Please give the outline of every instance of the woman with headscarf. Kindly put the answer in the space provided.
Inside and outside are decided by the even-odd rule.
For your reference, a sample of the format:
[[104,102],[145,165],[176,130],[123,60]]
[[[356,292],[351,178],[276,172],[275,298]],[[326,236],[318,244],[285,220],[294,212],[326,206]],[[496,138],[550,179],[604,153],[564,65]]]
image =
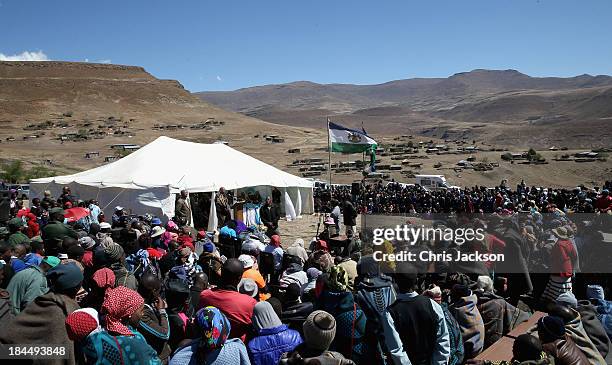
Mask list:
[[80,304],[84,307],[92,307],[100,311],[107,290],[115,287],[115,275],[113,271],[108,268],[103,268],[94,272],[89,283],[90,291]]
[[212,306],[208,306],[199,310],[196,314],[195,321],[201,332],[201,337],[194,340],[188,345],[177,350],[170,361],[169,365],[198,365],[202,364],[211,365],[217,364],[246,365],[250,365],[249,359],[246,348],[240,339],[236,338],[228,339],[231,328],[230,322],[224,314],[218,309]]
[[144,300],[138,292],[122,286],[107,290],[102,307],[101,312],[105,317],[105,329],[113,335],[122,336],[136,336],[143,337],[135,330],[144,312]]
[[120,336],[115,336],[104,330],[100,327],[99,314],[94,308],[84,308],[75,311],[68,316],[65,323],[68,336],[81,351],[85,357],[86,364],[149,365],[154,365],[161,364],[154,350],[145,342],[140,337]]
[[68,338],[78,344],[82,343],[89,335],[102,331],[102,329],[100,325],[98,311],[93,308],[82,308],[76,310],[67,316],[65,323],[68,336]]
[[359,363],[361,358],[369,352],[365,343],[366,319],[365,313],[360,309],[359,305],[355,302],[354,297],[348,286],[349,282],[348,273],[340,266],[333,266],[330,271],[328,279],[315,303],[316,309],[326,311],[336,318],[338,331],[331,347],[334,351],[338,351],[347,358]]
[[292,351],[304,341],[297,330],[289,329],[287,325],[283,324],[270,303],[264,301],[256,304],[253,312],[252,323],[255,337],[248,343],[248,350],[252,365],[258,365],[277,364],[284,353]]
[[301,289],[303,299],[310,299],[314,296],[310,293],[315,287],[318,278],[323,272],[314,267],[310,267],[312,268],[308,268],[306,272],[308,280],[307,283],[302,286]]
[[308,260],[308,255],[304,247],[304,240],[300,238],[299,238],[294,241],[294,243],[288,248],[287,249],[287,254],[299,257],[302,261],[302,265],[304,265]]
[[203,271],[198,262],[198,256],[193,252],[191,248],[187,247],[181,247],[177,252],[177,265],[183,268],[187,276],[187,282],[189,287],[191,287],[193,283],[193,276],[197,273]]
[[280,276],[279,283],[282,288],[288,287],[292,283],[297,283],[300,287],[308,282],[308,278],[306,273],[303,269],[303,265],[301,259],[295,256],[289,256],[289,260],[285,260],[287,266]]

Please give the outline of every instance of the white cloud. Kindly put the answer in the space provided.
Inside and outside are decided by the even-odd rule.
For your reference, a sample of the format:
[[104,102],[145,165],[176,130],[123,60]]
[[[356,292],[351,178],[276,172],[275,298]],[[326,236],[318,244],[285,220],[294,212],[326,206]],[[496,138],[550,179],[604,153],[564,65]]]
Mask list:
[[222,79],[218,74],[216,77],[217,81],[222,81]]
[[13,55],[6,55],[0,52],[0,61],[48,61],[50,60],[46,54],[42,51],[35,52],[25,51],[21,53]]
[[106,64],[110,64],[111,62],[111,60],[109,59],[105,59],[96,61],[98,63]]

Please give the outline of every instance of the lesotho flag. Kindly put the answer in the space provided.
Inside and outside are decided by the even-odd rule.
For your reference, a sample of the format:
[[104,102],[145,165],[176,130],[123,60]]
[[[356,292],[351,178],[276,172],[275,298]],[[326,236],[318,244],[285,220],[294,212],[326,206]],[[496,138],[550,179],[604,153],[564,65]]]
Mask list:
[[329,134],[332,152],[351,153],[361,153],[367,151],[375,151],[377,147],[377,142],[368,136],[365,132],[351,129],[343,127],[328,120]]

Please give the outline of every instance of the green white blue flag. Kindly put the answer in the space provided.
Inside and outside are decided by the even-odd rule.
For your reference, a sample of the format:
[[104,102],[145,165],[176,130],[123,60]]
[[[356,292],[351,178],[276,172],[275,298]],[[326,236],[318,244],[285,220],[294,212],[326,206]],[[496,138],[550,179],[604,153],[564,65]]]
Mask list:
[[377,142],[370,137],[363,131],[355,130],[343,127],[337,124],[328,121],[329,135],[332,152],[353,153],[363,153],[361,152],[376,150],[377,146]]

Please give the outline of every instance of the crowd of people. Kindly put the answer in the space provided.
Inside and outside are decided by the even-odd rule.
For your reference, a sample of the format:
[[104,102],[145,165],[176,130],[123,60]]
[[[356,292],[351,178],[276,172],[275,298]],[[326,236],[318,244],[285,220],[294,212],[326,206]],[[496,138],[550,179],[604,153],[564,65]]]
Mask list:
[[[95,200],[81,200],[67,188],[56,198],[47,191],[42,199],[31,199],[29,206],[16,202],[0,245],[0,344],[52,344],[65,346],[66,356],[52,360],[34,360],[42,363],[75,364],[427,364],[445,365],[489,363],[476,357],[538,311],[546,312],[533,328],[514,339],[513,354],[504,364],[606,364],[612,333],[612,303],[605,299],[610,289],[608,275],[583,274],[580,269],[610,259],[601,248],[611,211],[610,181],[601,190],[579,187],[574,190],[531,188],[521,183],[514,191],[506,186],[430,192],[418,187],[396,184],[361,186],[359,190],[340,187],[315,193],[324,228],[312,237],[283,243],[276,197],[269,197],[261,208],[261,225],[252,227],[232,218],[231,203],[223,189],[217,195],[219,228],[213,233],[190,226],[192,213],[186,191],[178,195],[174,220],[149,215],[127,215],[127,208],[115,207],[113,216],[107,218]],[[451,226],[471,224],[487,230],[486,240],[477,243],[483,250],[507,252],[522,258],[522,270],[508,270],[498,262],[467,267],[421,267],[405,262],[376,262],[371,245],[356,230],[358,213],[447,213],[453,217],[440,224]],[[87,209],[88,215],[70,220],[66,211],[74,206]],[[404,248],[387,241],[380,249],[392,252]],[[578,213],[590,213],[588,221],[573,219]],[[476,214],[478,219],[462,220],[465,213]],[[438,241],[447,249],[466,249]],[[537,274],[534,265],[546,268]],[[423,244],[419,248],[437,249]]]

